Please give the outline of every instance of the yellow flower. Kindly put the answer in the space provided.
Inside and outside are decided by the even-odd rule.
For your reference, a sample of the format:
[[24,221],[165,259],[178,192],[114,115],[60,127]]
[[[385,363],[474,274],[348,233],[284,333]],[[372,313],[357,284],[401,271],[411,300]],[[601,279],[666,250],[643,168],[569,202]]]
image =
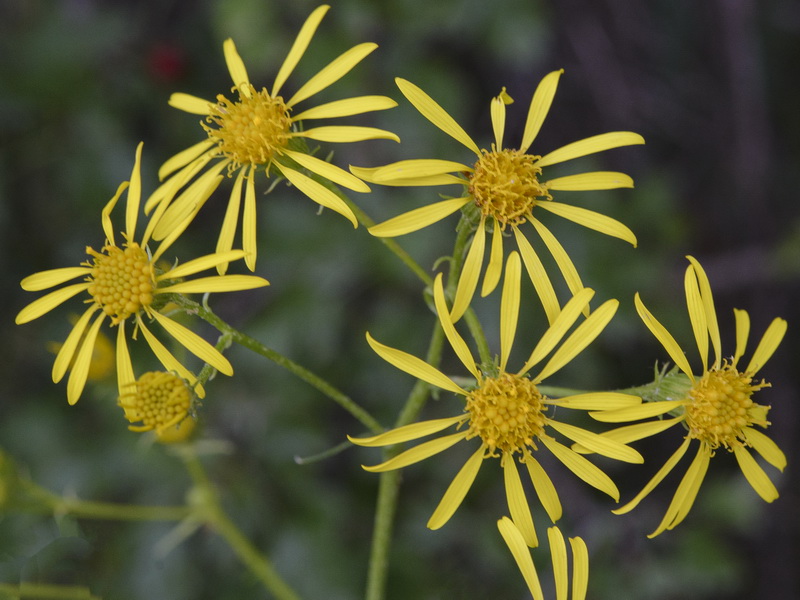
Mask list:
[[[775,486],[747,449],[751,446],[771,465],[782,471],[786,464],[786,456],[769,437],[754,427],[766,428],[770,423],[766,418],[770,407],[756,402],[753,395],[770,384],[753,379],[778,347],[787,329],[787,321],[779,318],[774,319],[763,336],[747,366],[739,371],[739,360],[743,356],[749,335],[750,321],[747,311],[734,309],[736,328],[736,346],[734,355],[729,359],[722,359],[720,334],[710,284],[705,272],[697,260],[689,256],[690,263],[685,273],[685,289],[688,311],[703,369],[702,377],[694,376],[684,352],[664,326],[648,311],[637,294],[634,301],[639,315],[689,381],[685,396],[679,399],[645,403],[638,407],[592,415],[598,420],[606,422],[623,422],[657,416],[672,412],[676,417],[622,427],[603,435],[626,444],[658,433],[682,422],[687,430],[683,443],[651,480],[631,502],[613,512],[623,514],[633,509],[666,477],[682,458],[693,441],[697,440],[697,453],[681,481],[661,523],[649,537],[653,537],[678,525],[689,513],[713,456],[721,448],[733,453],[744,476],[756,492],[768,503],[779,497]],[[709,338],[714,351],[714,363],[708,363]]]
[[[131,431],[141,432],[154,430],[159,438],[163,436],[170,440],[179,431],[179,427],[185,420],[192,424],[194,420],[188,417],[194,395],[191,388],[185,380],[172,373],[160,371],[146,372],[134,382],[130,383],[121,393],[117,403],[124,409],[126,419],[133,424],[140,421],[141,425],[129,425]],[[193,427],[184,428],[187,436]]]
[[[498,528],[514,558],[528,586],[530,592],[535,600],[544,600],[544,596],[532,558],[520,531],[510,518],[504,517],[497,522]],[[556,600],[566,600],[569,583],[566,546],[563,535],[557,527],[551,527],[547,530],[554,573]],[[589,565],[588,548],[581,537],[569,538],[573,556],[572,600],[585,600],[588,585]]]
[[[184,281],[184,278],[215,267],[219,264],[243,258],[245,253],[239,250],[210,254],[161,271],[155,265],[188,224],[188,220],[178,224],[151,255],[147,246],[155,222],[149,222],[139,242],[134,241],[141,199],[141,183],[140,168],[142,144],[138,145],[130,181],[123,183],[102,211],[102,224],[106,242],[99,252],[88,246],[86,250],[90,258],[79,266],[54,269],[33,274],[22,280],[21,287],[28,291],[42,291],[80,277],[84,280],[51,292],[29,304],[18,313],[15,323],[22,324],[40,317],[78,294],[86,293],[89,306],[76,323],[56,356],[52,371],[53,381],[57,383],[70,371],[66,394],[71,405],[77,402],[84,388],[100,329],[105,320],[117,327],[116,356],[118,387],[122,392],[135,380],[128,349],[126,323],[132,320],[134,332],[140,330],[155,354],[167,370],[173,371],[194,385],[196,377],[173,356],[148,328],[143,315],[156,322],[189,351],[224,374],[232,375],[232,368],[228,360],[210,344],[163,313],[170,294],[208,293],[251,289],[269,285],[263,278],[246,275],[213,276]],[[110,215],[121,195],[127,189],[124,241],[117,245]],[[203,389],[198,386],[197,393],[202,396]]]
[[[222,48],[238,99],[232,101],[220,93],[214,102],[183,93],[172,94],[169,104],[183,111],[205,116],[201,124],[209,138],[169,158],[158,172],[161,179],[173,174],[146,202],[145,212],[155,209],[163,215],[153,234],[156,240],[166,237],[173,226],[198,210],[220,180],[219,174],[225,169],[235,179],[217,245],[217,252],[230,251],[237,227],[244,187],[244,210],[242,226],[243,249],[249,254],[244,258],[250,270],[254,270],[256,261],[256,203],[255,178],[260,166],[266,175],[276,172],[314,201],[343,215],[357,228],[356,217],[346,203],[329,189],[300,171],[305,169],[340,186],[360,192],[368,192],[370,187],[350,173],[303,151],[302,139],[341,143],[383,138],[400,141],[394,133],[374,128],[357,126],[323,126],[303,130],[296,126],[301,121],[344,117],[394,107],[397,103],[385,96],[359,96],[320,105],[292,114],[298,104],[330,86],[346,74],[378,46],[371,43],[359,44],[336,58],[310,79],[287,100],[280,95],[281,89],[304,53],[329,6],[323,5],[316,9],[305,22],[276,77],[271,90],[257,90],[251,83],[244,65],[231,38],[225,41]],[[175,199],[176,192],[205,170],[202,175]],[[217,268],[222,275],[227,265],[223,264]]]
[[368,342],[376,353],[392,365],[428,383],[464,397],[466,404],[464,411],[453,417],[426,421],[401,427],[370,438],[349,438],[353,443],[364,446],[387,446],[411,441],[454,427],[459,431],[421,444],[367,470],[377,472],[401,468],[433,456],[460,442],[476,439],[479,444],[452,482],[428,523],[428,528],[437,529],[446,523],[463,500],[485,459],[500,458],[510,514],[529,546],[538,545],[535,530],[516,464],[518,460],[525,465],[541,503],[553,521],[560,518],[562,510],[558,495],[548,475],[535,457],[540,443],[581,479],[617,499],[617,488],[608,476],[592,463],[555,439],[552,433],[558,433],[605,456],[628,462],[642,462],[642,457],[631,448],[557,419],[551,409],[613,410],[640,404],[640,398],[620,393],[588,393],[550,400],[536,387],[568,363],[595,339],[614,315],[618,305],[616,300],[608,300],[582,322],[561,344],[536,376],[530,377],[526,374],[557,347],[589,302],[594,292],[586,287],[572,298],[542,337],[521,369],[516,372],[507,372],[507,363],[515,335],[519,311],[521,262],[518,253],[512,252],[508,259],[501,303],[500,346],[500,364],[479,368],[468,347],[451,322],[444,295],[441,273],[434,281],[434,300],[440,322],[453,350],[475,380],[475,387],[464,388],[434,367],[411,355],[378,343],[367,333]]
[[602,190],[634,186],[631,177],[619,172],[590,172],[543,181],[541,175],[543,167],[617,147],[645,143],[640,135],[630,132],[611,132],[577,141],[542,156],[527,153],[548,113],[562,71],[555,71],[544,77],[533,94],[520,148],[514,149],[504,148],[505,106],[512,101],[504,89],[491,103],[491,117],[495,140],[490,150],[481,149],[444,109],[419,88],[405,79],[396,78],[397,85],[405,96],[424,117],[476,154],[478,160],[471,165],[445,160],[424,159],[406,160],[376,168],[350,168],[356,175],[369,182],[397,186],[424,186],[462,184],[467,189],[461,197],[449,199],[410,211],[370,228],[370,233],[380,237],[394,237],[422,229],[473,203],[480,213],[480,221],[468,252],[458,286],[451,315],[454,322],[462,316],[475,292],[484,260],[485,226],[491,224],[493,232],[489,260],[482,286],[482,296],[488,295],[498,284],[503,261],[503,234],[510,226],[526,268],[542,302],[551,324],[559,313],[559,305],[552,285],[539,258],[521,230],[521,225],[530,222],[552,254],[572,293],[576,294],[583,286],[573,263],[558,240],[533,213],[535,208],[550,212],[597,231],[636,244],[636,237],[626,226],[611,218],[593,211],[552,200],[551,191]]

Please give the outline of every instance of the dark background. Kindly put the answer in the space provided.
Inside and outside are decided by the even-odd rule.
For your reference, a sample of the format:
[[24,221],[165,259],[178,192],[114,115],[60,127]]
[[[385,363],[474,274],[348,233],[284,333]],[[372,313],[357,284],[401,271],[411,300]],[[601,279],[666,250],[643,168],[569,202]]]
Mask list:
[[[345,78],[310,103],[378,92],[398,99],[399,108],[352,121],[392,129],[404,142],[371,141],[336,148],[335,163],[371,166],[406,158],[471,160],[467,151],[425,121],[400,95],[392,80],[399,75],[418,84],[441,103],[483,147],[492,141],[488,102],[504,85],[516,102],[508,108],[506,144],[518,144],[531,94],[543,74],[561,67],[566,72],[534,150],[543,153],[574,140],[611,130],[636,130],[648,145],[615,150],[565,166],[565,172],[600,169],[625,171],[636,179],[635,190],[564,194],[568,200],[617,217],[637,233],[639,249],[555,219],[547,219],[600,299],[617,297],[622,307],[609,329],[553,382],[588,389],[618,388],[648,382],[655,360],[667,357],[635,315],[632,299],[636,290],[697,363],[683,295],[684,254],[697,256],[711,277],[727,355],[733,352],[733,307],[747,309],[753,319],[748,357],[773,317],[789,319],[788,336],[761,375],[774,385],[758,397],[773,406],[769,432],[790,459],[783,476],[765,466],[782,495],[768,506],[749,488],[731,455],[716,456],[690,517],[675,530],[648,541],[680,479],[674,475],[633,513],[619,518],[608,512],[614,505],[557,467],[551,470],[565,506],[562,531],[585,538],[591,552],[590,598],[643,599],[798,598],[798,380],[796,376],[800,226],[795,190],[800,182],[800,118],[797,111],[800,4],[789,0],[500,1],[336,0],[286,89],[295,89],[329,60],[356,43],[375,40],[381,47]],[[299,27],[316,4],[304,1],[148,2],[5,0],[0,6],[0,241],[2,247],[0,444],[38,482],[52,490],[89,499],[152,504],[181,503],[189,481],[175,457],[127,430],[115,397],[114,377],[91,386],[76,407],[67,406],[64,385],[52,385],[47,341],[65,339],[77,301],[28,325],[14,326],[13,316],[34,297],[17,287],[30,272],[80,263],[87,245],[101,246],[100,209],[130,172],[136,143],[144,139],[144,192],[154,189],[156,168],[169,156],[201,138],[196,118],[168,107],[169,93],[183,91],[210,98],[231,86],[220,46],[233,36],[254,84],[269,86]],[[357,466],[379,458],[375,450],[350,450],[329,460],[300,467],[292,458],[323,451],[362,429],[352,418],[310,388],[241,348],[229,352],[237,376],[212,382],[201,412],[202,438],[227,441],[230,451],[206,461],[236,522],[273,558],[282,574],[307,598],[346,599],[362,595],[377,479]],[[388,425],[414,382],[376,357],[363,342],[365,329],[385,343],[422,356],[433,321],[414,278],[367,233],[328,213],[316,217],[316,205],[292,189],[281,188],[259,204],[259,274],[273,282],[268,290],[211,299],[219,314],[255,337],[329,379]],[[203,530],[164,557],[153,550],[170,525],[83,521],[8,513],[0,516],[0,582],[37,581],[85,585],[103,598],[256,598],[267,596],[217,537]],[[505,506],[499,469],[487,465],[457,515],[438,533],[423,526],[465,456],[454,451],[405,470],[389,584],[389,598],[524,598],[528,594],[493,524]],[[681,441],[679,431],[638,445],[649,460],[642,467],[602,464],[619,484],[623,502],[633,496]],[[432,201],[438,190],[378,189],[357,201],[377,221]],[[454,219],[400,240],[425,268],[450,249]],[[185,256],[212,251],[224,204],[225,188],[178,245]],[[526,355],[542,331],[542,313],[533,298],[514,350]],[[496,350],[497,306],[490,301],[477,306]],[[451,415],[457,403],[445,398],[427,408],[423,417]],[[533,551],[546,589],[551,587],[546,550]],[[545,537],[546,515],[536,513],[540,537]]]

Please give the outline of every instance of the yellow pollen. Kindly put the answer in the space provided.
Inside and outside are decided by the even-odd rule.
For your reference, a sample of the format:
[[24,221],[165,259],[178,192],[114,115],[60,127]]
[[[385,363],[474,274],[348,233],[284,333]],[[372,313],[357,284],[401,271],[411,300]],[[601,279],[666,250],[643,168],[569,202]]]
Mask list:
[[92,256],[94,261],[83,263],[93,268],[88,279],[89,283],[88,292],[105,313],[112,318],[112,324],[115,325],[152,303],[156,286],[153,267],[147,254],[136,242],[125,244],[124,249],[108,244],[103,247],[102,252],[97,252],[88,246],[86,252]]
[[706,443],[713,451],[722,445],[731,452],[734,447],[747,445],[743,429],[753,425],[764,427],[770,425],[765,416],[770,407],[757,404],[751,399],[753,392],[770,385],[764,382],[753,384],[752,377],[738,371],[726,362],[722,367],[711,370],[689,391],[690,404],[686,408],[686,422],[689,428],[689,436]]
[[257,92],[252,85],[248,84],[250,92],[249,97],[236,88],[239,95],[239,102],[232,102],[222,95],[217,95],[217,104],[211,106],[211,114],[205,119],[211,126],[201,123],[211,139],[217,143],[219,152],[232,160],[228,174],[247,164],[258,165],[269,164],[275,153],[286,147],[290,136],[291,122],[288,109],[280,96],[272,98],[265,88]]
[[551,200],[552,198],[547,189],[538,179],[542,169],[535,164],[540,157],[522,153],[518,150],[495,150],[493,145],[492,151],[484,151],[474,166],[474,172],[470,175],[469,191],[483,215],[495,218],[503,230],[508,225],[518,225],[524,222],[536,204],[538,200]]
[[125,411],[125,415],[130,423],[139,422],[143,424],[129,427],[135,431],[146,431],[155,429],[159,433],[181,422],[187,415],[191,405],[192,393],[185,381],[179,377],[169,372],[148,372],[139,377],[135,384],[135,390],[121,394],[118,403]]
[[502,454],[526,451],[526,447],[535,448],[534,439],[543,434],[545,425],[544,402],[545,398],[531,381],[523,377],[504,373],[499,376],[484,379],[479,387],[467,396],[466,412],[470,414],[468,439],[478,436],[489,447],[489,456],[497,456],[499,450]]

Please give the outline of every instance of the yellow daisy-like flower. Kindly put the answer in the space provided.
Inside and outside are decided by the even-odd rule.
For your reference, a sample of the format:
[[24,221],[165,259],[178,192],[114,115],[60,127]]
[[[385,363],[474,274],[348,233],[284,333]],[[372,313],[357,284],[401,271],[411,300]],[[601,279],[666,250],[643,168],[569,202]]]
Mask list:
[[[329,6],[323,5],[316,9],[305,22],[278,73],[270,91],[265,88],[258,90],[252,85],[243,62],[230,38],[223,43],[225,58],[238,98],[232,101],[220,93],[214,102],[183,93],[172,94],[169,104],[183,111],[205,116],[201,124],[209,138],[169,158],[158,172],[161,180],[172,174],[148,200],[145,207],[146,213],[157,207],[164,213],[152,236],[157,240],[166,237],[175,225],[183,221],[190,212],[198,210],[207,197],[205,188],[224,170],[235,179],[217,245],[217,253],[230,250],[236,233],[244,189],[242,229],[243,249],[248,253],[244,260],[252,271],[256,262],[256,175],[260,168],[266,175],[276,171],[312,200],[345,216],[357,227],[356,217],[344,201],[330,190],[301,171],[305,169],[340,186],[360,192],[368,192],[370,187],[350,173],[302,150],[298,140],[307,139],[328,142],[351,142],[382,138],[400,141],[394,133],[374,128],[357,126],[323,126],[303,130],[296,126],[301,121],[344,117],[394,107],[397,103],[385,96],[362,96],[331,102],[294,113],[298,104],[330,86],[346,74],[378,46],[372,43],[359,44],[336,58],[310,79],[286,101],[280,94],[286,81],[303,55]],[[175,199],[177,192],[201,172],[201,176]],[[226,268],[224,264],[217,268],[222,275]]]
[[[686,394],[681,399],[652,402],[628,409],[594,414],[595,419],[606,422],[624,422],[671,413],[678,415],[673,418],[625,426],[603,435],[626,444],[658,433],[682,422],[687,430],[684,441],[672,456],[632,501],[613,512],[623,514],[633,509],[670,473],[693,443],[697,440],[697,453],[681,481],[661,523],[648,537],[653,537],[678,525],[689,513],[713,456],[720,448],[733,453],[744,476],[756,492],[768,503],[779,497],[775,486],[747,449],[751,446],[771,465],[782,471],[786,464],[786,456],[771,439],[754,427],[767,428],[769,406],[756,403],[754,394],[770,384],[753,379],[778,347],[787,329],[787,322],[780,318],[774,319],[764,334],[747,366],[739,371],[739,360],[743,356],[749,335],[750,324],[748,312],[734,308],[736,327],[736,346],[734,355],[729,359],[722,359],[720,336],[710,283],[704,270],[697,260],[689,255],[690,264],[685,273],[685,290],[689,315],[703,368],[702,377],[694,376],[684,352],[664,326],[648,311],[637,294],[634,301],[639,315],[689,381]],[[714,350],[714,363],[708,363],[709,339]]]
[[[232,368],[228,360],[209,343],[162,312],[169,294],[211,293],[251,289],[269,285],[264,278],[246,275],[212,276],[183,281],[187,277],[245,256],[244,251],[237,250],[206,255],[162,271],[154,265],[188,225],[188,220],[178,224],[151,255],[147,247],[155,222],[150,220],[139,242],[134,240],[141,201],[141,183],[140,168],[142,144],[138,145],[130,181],[123,183],[102,211],[102,224],[106,242],[99,252],[88,246],[86,251],[90,258],[79,266],[54,269],[33,274],[23,279],[20,286],[27,291],[39,291],[51,288],[80,277],[82,281],[51,292],[29,304],[17,314],[16,324],[26,323],[43,315],[78,294],[87,293],[89,307],[78,320],[57,354],[52,371],[53,381],[57,383],[70,371],[66,394],[71,405],[77,402],[84,388],[100,329],[105,320],[117,327],[116,358],[118,385],[121,392],[135,381],[128,348],[126,323],[132,320],[134,331],[141,331],[152,350],[167,370],[173,371],[194,385],[196,377],[174,357],[149,329],[143,315],[156,322],[189,351],[222,373],[232,375]],[[124,242],[116,242],[110,215],[121,195],[127,189]],[[203,389],[198,386],[197,393],[202,396]]]
[[503,143],[507,105],[512,101],[504,89],[491,103],[491,116],[495,140],[490,150],[481,149],[443,108],[417,86],[397,77],[396,82],[401,91],[420,113],[436,126],[475,153],[477,161],[471,165],[445,160],[424,159],[406,160],[376,168],[350,168],[357,175],[368,182],[396,186],[427,186],[461,184],[466,187],[464,195],[413,210],[370,228],[370,233],[380,237],[394,237],[422,229],[473,203],[480,213],[480,221],[467,254],[454,301],[451,318],[456,322],[468,307],[477,286],[484,259],[486,225],[490,224],[493,231],[489,259],[482,286],[482,296],[489,295],[499,282],[503,260],[503,233],[510,227],[529,275],[543,304],[550,323],[554,322],[559,310],[559,304],[551,283],[540,260],[520,228],[526,221],[531,223],[553,256],[573,295],[583,288],[579,275],[567,253],[552,233],[533,213],[534,209],[544,210],[605,234],[623,239],[636,246],[637,241],[630,229],[610,217],[580,207],[553,201],[550,191],[602,190],[634,186],[629,175],[616,172],[590,172],[547,180],[541,179],[542,168],[576,158],[617,147],[645,143],[640,135],[630,132],[610,132],[574,142],[542,156],[528,153],[549,110],[562,71],[555,71],[544,77],[533,94],[520,148],[514,149],[504,148]]
[[[504,517],[497,522],[498,528],[514,558],[526,582],[534,600],[544,600],[544,596],[534,564],[521,532],[511,519]],[[553,567],[556,596],[556,600],[567,600],[569,585],[568,565],[566,544],[562,532],[556,527],[551,527],[547,530]],[[572,600],[584,600],[588,589],[589,561],[588,550],[582,537],[569,538],[573,556]]]
[[611,392],[590,393],[555,399],[544,396],[537,386],[568,363],[597,337],[616,312],[618,302],[610,299],[591,314],[561,344],[536,376],[530,377],[526,374],[556,348],[584,310],[595,292],[586,287],[570,300],[540,340],[521,369],[516,372],[507,372],[507,362],[515,336],[519,310],[521,265],[519,255],[512,251],[508,259],[501,303],[500,350],[499,365],[480,369],[464,340],[454,328],[445,299],[441,273],[434,280],[434,300],[439,319],[449,342],[459,359],[475,379],[475,386],[466,389],[432,366],[414,356],[378,343],[367,333],[368,342],[376,353],[392,365],[430,384],[464,397],[466,404],[464,411],[453,417],[426,421],[401,427],[370,438],[349,438],[353,443],[364,446],[387,446],[411,441],[454,427],[459,431],[421,444],[379,465],[363,468],[372,472],[392,470],[424,460],[460,442],[476,439],[479,445],[452,482],[428,523],[428,528],[437,529],[446,523],[463,500],[485,459],[498,458],[503,469],[506,493],[511,516],[530,546],[537,545],[536,533],[517,467],[517,460],[525,465],[541,503],[554,522],[562,515],[561,503],[551,480],[535,456],[541,445],[584,481],[617,499],[618,489],[603,471],[553,437],[553,433],[558,433],[607,457],[634,463],[642,462],[642,456],[631,448],[555,418],[551,410],[556,407],[585,410],[613,410],[640,404],[640,397]]
[[145,373],[129,385],[120,395],[118,403],[124,410],[126,419],[132,423],[142,423],[138,425],[129,425],[131,431],[141,432],[154,430],[159,437],[170,429],[174,429],[188,417],[194,394],[185,380],[170,372],[153,371]]

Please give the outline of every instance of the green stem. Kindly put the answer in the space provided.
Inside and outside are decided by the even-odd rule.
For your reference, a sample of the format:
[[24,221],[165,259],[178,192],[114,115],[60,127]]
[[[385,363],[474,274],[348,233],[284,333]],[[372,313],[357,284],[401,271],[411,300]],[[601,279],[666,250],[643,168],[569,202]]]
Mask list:
[[174,301],[186,311],[197,315],[225,335],[229,336],[232,341],[274,362],[318,390],[337,403],[372,432],[377,434],[385,431],[380,423],[365,410],[348,396],[314,373],[266,346],[257,340],[233,328],[209,309],[194,301],[180,295],[175,295]]
[[230,519],[221,506],[216,491],[210,482],[196,454],[187,451],[181,455],[195,484],[194,499],[198,504],[197,509],[200,517],[224,539],[239,558],[264,585],[267,590],[278,600],[299,600],[299,596],[281,577],[268,559],[257,550]]
[[78,499],[59,498],[54,507],[54,511],[68,514],[80,518],[115,520],[148,521],[179,521],[189,515],[189,509],[184,506],[152,506],[128,505],[80,500]]

